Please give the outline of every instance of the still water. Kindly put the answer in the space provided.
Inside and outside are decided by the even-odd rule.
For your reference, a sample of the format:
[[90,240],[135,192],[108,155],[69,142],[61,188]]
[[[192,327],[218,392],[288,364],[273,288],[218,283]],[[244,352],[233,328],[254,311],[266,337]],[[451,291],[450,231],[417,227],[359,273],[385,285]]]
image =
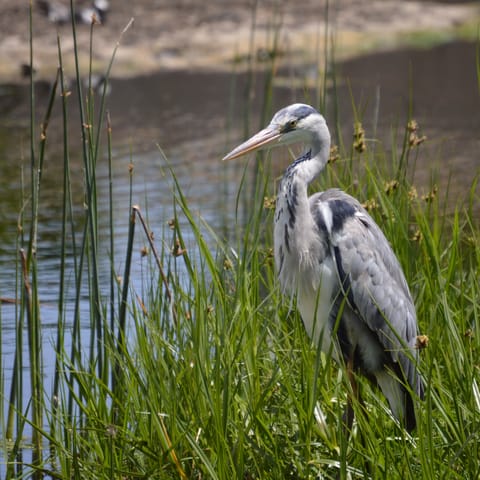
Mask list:
[[[183,72],[164,72],[142,77],[112,80],[107,104],[112,123],[113,147],[115,240],[114,267],[121,276],[127,235],[129,210],[129,165],[133,163],[133,203],[141,206],[158,241],[168,229],[167,222],[173,215],[173,183],[167,167],[172,167],[192,210],[200,215],[216,230],[235,222],[235,199],[244,162],[224,165],[219,159],[241,139],[245,106],[244,95],[249,79],[246,74]],[[402,132],[410,110],[429,140],[420,152],[415,180],[419,189],[429,188],[433,169],[436,183],[445,185],[449,180],[452,198],[462,198],[480,167],[480,92],[475,67],[475,44],[453,43],[422,51],[408,50],[374,55],[353,60],[337,66],[337,103],[328,101],[327,120],[338,116],[345,139],[351,138],[353,119],[352,98],[363,121],[368,137],[377,137],[387,152],[392,149],[392,130]],[[23,207],[30,208],[22,189],[29,173],[28,87],[15,85],[0,86],[0,297],[7,299],[14,298],[19,264],[16,240],[18,220]],[[44,369],[48,393],[54,362],[53,348],[57,321],[56,303],[58,294],[63,163],[60,102],[57,102],[48,135],[48,147],[41,193],[38,253],[41,310],[43,323],[42,340],[45,346]],[[1,308],[1,365],[4,375],[4,392],[9,390],[15,343],[15,319],[18,314],[15,303],[2,303]],[[69,104],[71,119],[70,143],[74,204],[81,210],[83,185],[77,108],[73,94]],[[285,70],[286,83],[297,87],[276,87],[274,91],[274,109],[296,101],[316,102],[315,91],[306,92],[301,81],[313,66],[307,66],[304,71]],[[98,186],[101,238],[107,239],[108,217],[108,172],[104,141],[98,170]],[[261,108],[264,76],[259,72],[254,79],[250,133],[259,126],[259,112]],[[46,106],[49,85],[38,84],[36,88],[38,125]],[[103,275],[108,278],[111,255],[107,241],[101,247]],[[133,284],[140,286],[143,260],[138,252],[134,258]],[[68,278],[67,298],[73,302],[73,278]],[[78,242],[83,228],[81,222],[75,226]],[[138,234],[136,253],[145,242]],[[82,310],[87,311],[88,299],[84,296]],[[72,323],[67,311],[66,321]]]

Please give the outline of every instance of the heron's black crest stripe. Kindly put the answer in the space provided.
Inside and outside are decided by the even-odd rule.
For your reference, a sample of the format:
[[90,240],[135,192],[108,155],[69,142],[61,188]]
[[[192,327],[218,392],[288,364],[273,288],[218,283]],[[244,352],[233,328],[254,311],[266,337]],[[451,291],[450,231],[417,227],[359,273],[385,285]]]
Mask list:
[[[282,133],[287,133],[296,129],[296,125],[298,121],[303,119],[312,114],[316,114],[318,113],[313,107],[306,105],[302,105],[297,107],[293,113],[290,121],[286,122],[283,126],[281,130]],[[281,116],[285,111],[281,111],[277,114]]]
[[343,200],[332,200],[328,202],[331,212],[332,210],[333,231],[337,231],[341,230],[344,224],[345,220],[355,215],[356,211],[355,207],[349,203]]
[[297,108],[294,113],[297,120],[300,120],[312,114],[317,114],[318,112],[312,107],[308,105],[302,105]]

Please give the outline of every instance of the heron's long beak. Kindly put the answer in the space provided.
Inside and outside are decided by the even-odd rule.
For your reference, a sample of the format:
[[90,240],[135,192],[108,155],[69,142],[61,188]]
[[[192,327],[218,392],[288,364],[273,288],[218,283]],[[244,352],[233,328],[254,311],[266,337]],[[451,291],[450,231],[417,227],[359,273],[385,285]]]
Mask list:
[[262,130],[240,145],[233,150],[222,159],[225,160],[229,160],[237,158],[248,153],[259,149],[268,145],[272,143],[279,138],[282,134],[278,126],[270,125]]

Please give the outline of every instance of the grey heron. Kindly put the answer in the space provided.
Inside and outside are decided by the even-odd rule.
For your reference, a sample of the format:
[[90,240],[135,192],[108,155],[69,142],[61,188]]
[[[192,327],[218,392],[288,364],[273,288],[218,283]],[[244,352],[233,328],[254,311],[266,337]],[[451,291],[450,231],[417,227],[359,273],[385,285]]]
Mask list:
[[[301,142],[305,145],[304,153],[287,168],[281,181],[277,198],[274,220],[274,254],[277,273],[282,290],[289,295],[296,295],[298,308],[308,335],[325,352],[330,352],[337,362],[345,362],[353,393],[357,394],[355,376],[359,372],[380,387],[394,415],[409,432],[415,428],[414,397],[423,398],[424,386],[416,367],[417,351],[415,347],[417,332],[416,310],[402,268],[383,232],[357,200],[339,189],[331,189],[308,196],[308,186],[324,168],[329,158],[331,137],[324,117],[311,106],[303,104],[293,104],[278,111],[268,126],[231,151],[223,160],[233,159],[259,149]],[[353,409],[348,401],[345,423],[350,430],[353,420]]]

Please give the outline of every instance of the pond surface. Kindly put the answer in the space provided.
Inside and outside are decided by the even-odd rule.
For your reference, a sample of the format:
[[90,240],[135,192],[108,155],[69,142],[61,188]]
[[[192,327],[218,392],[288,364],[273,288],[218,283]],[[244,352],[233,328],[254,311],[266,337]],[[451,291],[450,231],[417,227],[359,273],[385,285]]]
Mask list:
[[[111,116],[113,137],[116,251],[114,265],[122,275],[129,215],[129,163],[134,164],[134,183],[133,200],[148,212],[148,221],[158,240],[167,228],[166,223],[172,216],[172,181],[165,159],[156,144],[160,145],[194,211],[201,215],[215,229],[234,222],[234,205],[244,162],[222,164],[221,157],[241,140],[245,105],[243,97],[250,80],[246,74],[178,72],[167,72],[142,77],[113,80],[107,106]],[[433,167],[437,170],[436,181],[444,186],[449,179],[452,198],[462,197],[479,171],[480,131],[480,96],[475,67],[475,44],[451,43],[430,50],[389,52],[356,59],[337,66],[338,117],[346,140],[351,136],[353,121],[352,97],[362,116],[368,139],[377,136],[387,151],[392,148],[392,128],[403,132],[409,110],[429,140],[421,149],[417,165],[416,181],[419,187],[428,189]],[[27,183],[29,172],[28,86],[4,85],[0,90],[0,297],[14,299],[19,262],[16,241],[17,225],[22,206],[30,207],[22,190],[22,182]],[[63,166],[60,106],[58,101],[48,135],[48,148],[41,194],[38,254],[40,269],[39,275],[45,355],[44,362],[47,392],[54,362],[53,346],[56,332]],[[9,390],[15,343],[15,320],[18,307],[13,303],[3,303],[1,307],[2,335],[2,367],[4,372],[5,392]],[[83,182],[77,109],[73,94],[69,106],[71,117],[71,161],[74,174],[73,195],[76,205],[81,205]],[[108,171],[106,159],[103,154],[98,167],[98,187],[101,237],[107,238],[108,201]],[[250,133],[258,128],[265,75],[258,73],[254,80]],[[305,101],[304,88],[276,87],[274,91],[274,109],[296,101]],[[43,113],[48,97],[48,85],[39,84],[36,88],[37,112]],[[105,244],[101,252],[105,259],[103,275],[108,278],[111,253]],[[134,282],[140,282],[142,260],[139,254],[134,258]],[[334,117],[334,101],[330,98],[328,102],[327,120]],[[73,279],[68,279],[67,295],[73,302]],[[81,238],[83,226],[79,223],[76,234]],[[301,81],[305,72],[293,72]],[[88,308],[88,300],[85,293],[83,311]],[[315,94],[311,91],[310,100],[315,102]],[[144,240],[139,239],[138,252]]]

